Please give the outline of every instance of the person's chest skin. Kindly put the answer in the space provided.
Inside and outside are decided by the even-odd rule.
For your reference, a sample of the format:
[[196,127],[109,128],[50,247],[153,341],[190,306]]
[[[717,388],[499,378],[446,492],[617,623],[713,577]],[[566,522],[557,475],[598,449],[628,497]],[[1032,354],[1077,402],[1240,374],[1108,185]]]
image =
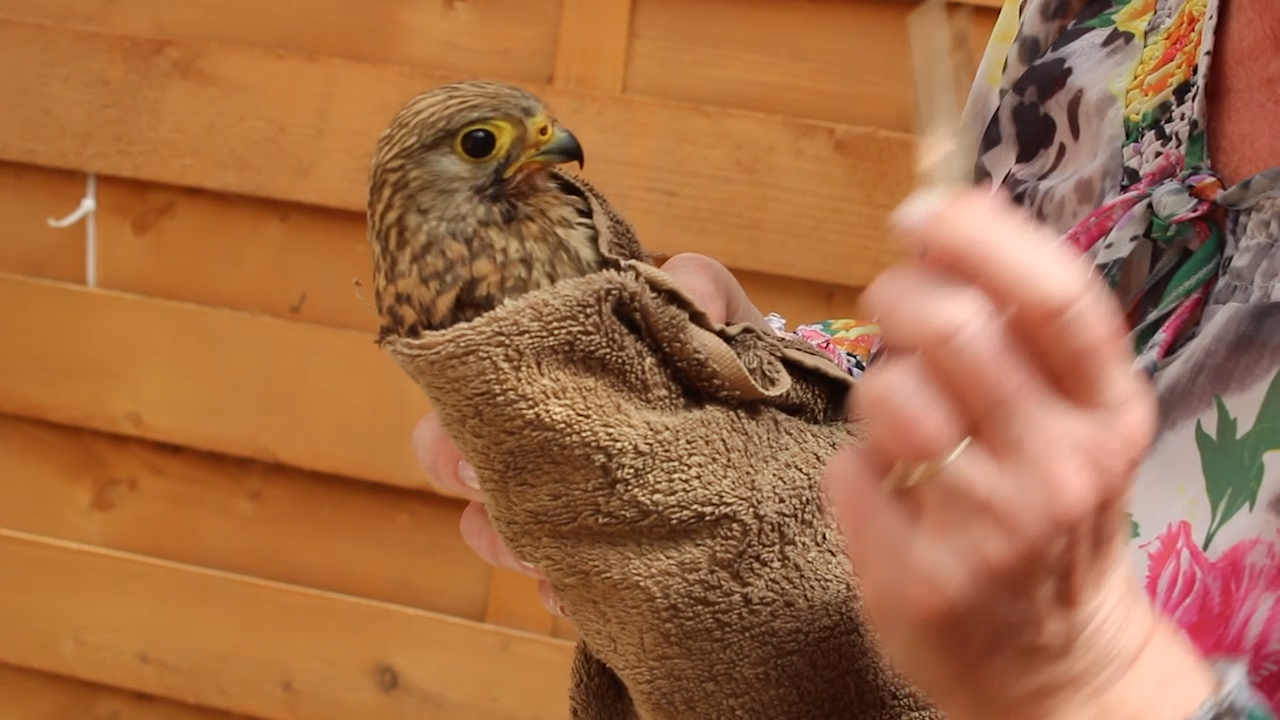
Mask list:
[[1221,0],[1218,23],[1207,91],[1208,110],[1207,133],[1212,168],[1228,188],[1257,173],[1280,165],[1280,131],[1276,128],[1280,119],[1280,3],[1275,0]]

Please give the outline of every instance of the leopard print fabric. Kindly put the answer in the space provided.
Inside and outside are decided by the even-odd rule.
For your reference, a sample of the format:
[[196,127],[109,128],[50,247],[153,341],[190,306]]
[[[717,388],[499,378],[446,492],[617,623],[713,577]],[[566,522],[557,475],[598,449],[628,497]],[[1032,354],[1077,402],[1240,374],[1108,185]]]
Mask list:
[[[1280,195],[1280,169],[1265,172],[1227,189],[1212,172],[1207,151],[1204,90],[1212,57],[1217,0],[1011,0],[1002,13],[970,99],[966,120],[978,144],[975,178],[1005,187],[1021,205],[1089,254],[1113,285],[1124,291],[1145,335],[1145,360],[1162,363],[1174,347],[1194,334],[1190,316],[1245,292],[1270,295],[1280,280],[1280,272],[1259,256],[1270,257],[1268,240],[1249,230],[1269,222],[1253,217],[1259,203]],[[1220,208],[1229,211],[1228,225],[1237,232],[1228,238],[1212,215]],[[1211,296],[1210,284],[1229,275]],[[1237,256],[1250,259],[1247,264],[1232,263]]]

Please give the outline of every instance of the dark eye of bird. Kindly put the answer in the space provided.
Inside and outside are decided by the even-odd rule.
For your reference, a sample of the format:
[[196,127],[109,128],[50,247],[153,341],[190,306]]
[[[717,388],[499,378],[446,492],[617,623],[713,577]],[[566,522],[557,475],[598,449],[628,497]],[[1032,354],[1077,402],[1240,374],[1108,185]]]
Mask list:
[[462,151],[470,158],[479,160],[487,158],[494,152],[497,142],[496,136],[491,131],[481,128],[477,128],[466,132],[462,137],[459,144]]

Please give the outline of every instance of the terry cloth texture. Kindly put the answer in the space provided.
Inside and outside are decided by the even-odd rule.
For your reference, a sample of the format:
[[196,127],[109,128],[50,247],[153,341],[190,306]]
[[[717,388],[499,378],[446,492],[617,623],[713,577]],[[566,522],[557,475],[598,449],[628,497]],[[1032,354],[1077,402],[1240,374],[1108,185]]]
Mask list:
[[587,720],[672,719],[921,720],[941,717],[920,694],[886,666],[859,615],[856,584],[820,487],[821,468],[850,432],[842,407],[853,380],[810,345],[747,325],[715,325],[643,254],[632,230],[590,186],[573,177],[591,199],[611,267],[516,299],[475,320],[413,339],[388,338],[383,345],[424,391],[476,472],[497,530],[515,554],[544,572],[580,633],[571,689],[572,717]]

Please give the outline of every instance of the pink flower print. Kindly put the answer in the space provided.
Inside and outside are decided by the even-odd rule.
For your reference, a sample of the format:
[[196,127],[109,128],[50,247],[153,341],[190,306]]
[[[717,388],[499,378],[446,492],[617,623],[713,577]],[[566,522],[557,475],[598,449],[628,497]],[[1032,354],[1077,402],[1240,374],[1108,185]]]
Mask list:
[[1210,657],[1221,656],[1248,658],[1253,685],[1270,703],[1274,711],[1280,712],[1280,545],[1262,539],[1244,540],[1227,549],[1215,560],[1207,557],[1193,539],[1189,522],[1184,520],[1171,525],[1164,533],[1141,547],[1145,550],[1149,548],[1146,589],[1155,605],[1178,624],[1201,652]]
[[794,331],[795,337],[812,345],[843,370],[848,370],[848,361],[841,350],[832,343],[830,336],[821,330],[812,326],[801,326]]

